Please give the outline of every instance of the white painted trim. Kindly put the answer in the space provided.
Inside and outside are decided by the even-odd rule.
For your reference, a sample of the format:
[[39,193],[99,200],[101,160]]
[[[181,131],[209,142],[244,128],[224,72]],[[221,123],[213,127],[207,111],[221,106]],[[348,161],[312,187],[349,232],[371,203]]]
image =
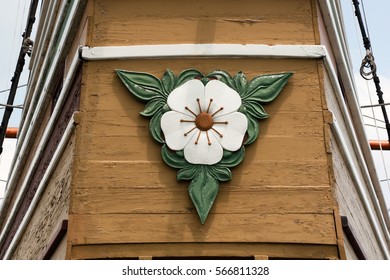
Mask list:
[[4,259],[10,259],[16,248],[16,246],[19,242],[31,219],[42,197],[50,179],[58,163],[61,158],[64,151],[67,146],[76,124],[75,117],[75,112],[69,121],[64,133],[64,134],[56,150],[53,155],[53,157],[39,185],[32,201],[16,233],[13,237],[12,241],[5,254]]
[[[378,223],[375,217],[374,210],[371,208],[369,199],[365,189],[366,184],[361,180],[353,160],[354,154],[353,156],[346,142],[343,130],[341,129],[336,120],[334,122],[331,126],[333,133],[341,151],[345,159],[346,164],[349,171],[354,182],[354,186],[356,187],[365,210],[369,219],[377,240],[384,256],[388,260],[390,256],[386,242],[381,233],[381,228],[383,221],[383,217],[379,217],[379,221]],[[388,231],[383,231],[383,232],[387,239],[389,238]],[[373,201],[377,199],[371,197],[369,198]]]
[[[47,32],[48,28],[54,25],[54,31],[57,26],[53,22],[57,13],[53,10],[57,5],[58,0],[54,0],[52,1],[45,1],[43,4],[43,10],[44,14],[41,13],[40,16],[39,25],[37,29],[37,33],[33,43],[38,47],[32,49],[33,50],[30,61],[30,65],[33,66],[31,70],[33,74],[36,74],[35,68],[38,66],[37,59],[42,59],[42,51],[45,41],[51,36],[56,33],[52,32]],[[31,80],[35,80],[33,75]],[[42,17],[45,15],[45,18]]]
[[[356,170],[350,168],[351,174],[357,184],[357,189],[359,193],[383,254],[386,258],[390,258],[388,247],[385,239],[390,240],[385,218],[387,216],[378,200],[385,201],[382,195],[375,190],[375,185],[378,180],[373,174],[373,166],[366,160],[373,157],[363,156],[361,146],[355,136],[361,134],[365,136],[357,99],[355,86],[353,80],[351,66],[344,53],[348,54],[346,45],[342,43],[340,38],[341,27],[339,26],[340,20],[336,21],[334,18],[334,10],[329,5],[327,1],[323,8],[328,8],[328,24],[327,28],[336,27],[334,36],[338,47],[336,54],[338,61],[338,66],[344,69],[343,76],[344,84],[350,89],[352,102],[351,106],[353,115],[358,120],[352,121],[341,90],[336,72],[324,46],[317,46],[277,45],[273,46],[263,45],[206,44],[196,45],[185,44],[181,45],[163,45],[108,47],[82,47],[80,51],[82,59],[89,61],[97,60],[151,58],[184,57],[261,57],[284,58],[309,58],[313,59],[324,58],[325,66],[328,72],[346,123],[348,128],[348,134],[353,144],[352,148],[357,159],[360,163],[361,172],[364,179],[364,184],[361,180],[359,175]],[[347,163],[350,167],[354,166],[350,150],[346,145],[338,125],[333,126],[333,127],[338,140],[345,155]],[[366,185],[369,191],[369,196],[375,207],[375,210],[371,209],[367,195],[364,189]],[[363,137],[366,146],[368,147],[368,141]],[[357,135],[354,126],[359,132]]]
[[[345,102],[344,97],[339,84],[336,72],[328,56],[326,56],[325,65],[330,75],[332,84],[336,94],[339,104],[342,109],[343,117],[345,122],[352,142],[352,149],[359,163],[361,171],[371,199],[375,209],[371,209],[370,204],[365,204],[365,210],[369,212],[368,215],[380,245],[383,254],[389,259],[390,255],[389,251],[390,237],[389,231],[390,225],[390,220],[389,215],[376,171],[371,152],[365,132],[359,104],[357,98],[357,93],[355,85],[347,46],[344,44],[345,40],[339,9],[334,1],[324,0],[326,1],[318,1],[322,11],[327,30],[330,34],[331,41],[338,67],[339,73],[342,79],[349,105],[348,108]],[[367,197],[366,193],[359,186],[358,190],[361,196],[364,196],[363,203]],[[379,226],[375,218],[378,217]],[[344,39],[343,43],[340,38]]]
[[[48,46],[46,50],[46,54],[42,54],[43,47],[38,47],[39,54],[38,52],[39,57],[44,57],[43,64],[40,69],[42,71],[37,71],[38,63],[36,63],[31,72],[31,79],[32,83],[29,83],[26,99],[28,101],[25,105],[25,110],[23,111],[22,120],[20,124],[19,131],[19,142],[23,142],[23,140],[27,131],[26,127],[28,127],[31,118],[34,111],[31,107],[35,105],[38,102],[40,95],[35,94],[38,88],[43,81],[47,78],[44,74],[43,70],[50,66],[51,62],[49,58],[49,54],[51,49],[53,48],[55,36],[54,35],[58,33],[61,25],[61,20],[64,16],[66,6],[64,1],[61,6],[58,15],[55,25],[52,32],[46,32],[44,37],[46,39],[48,35],[50,39]],[[50,20],[54,20],[55,11],[51,11]],[[45,31],[47,31],[49,24],[45,26]],[[17,152],[19,149],[19,145],[22,143],[18,143]],[[54,1],[53,4],[54,7]]]
[[[42,67],[42,63],[38,63],[38,60],[42,58],[46,58],[46,56],[42,54],[42,49],[45,44],[41,43],[41,41],[45,42],[48,37],[52,36],[53,32],[47,32],[47,28],[50,26],[55,26],[54,18],[57,13],[53,11],[57,4],[58,0],[54,0],[52,1],[44,1],[42,9],[43,9],[40,13],[40,18],[36,36],[34,39],[34,44],[38,47],[33,48],[29,67],[31,75],[28,80],[33,82],[28,84],[27,93],[23,103],[24,108],[29,108],[30,106],[33,91],[32,88],[36,86],[36,82],[35,77],[39,71],[36,71],[37,67]],[[22,127],[28,110],[23,110],[21,120],[19,126],[19,131]],[[41,17],[43,16],[42,12],[45,12],[45,18]],[[46,12],[48,8],[50,12]],[[15,163],[13,161],[12,165]]]
[[[80,62],[77,53],[74,57],[67,75],[64,81],[63,87],[51,116],[45,130],[44,131],[30,164],[27,172],[24,178],[17,197],[9,214],[6,222],[2,229],[0,236],[0,244],[8,233],[18,210],[22,202],[22,200],[26,192],[30,180],[39,163],[40,158],[43,153],[52,132],[56,124],[59,115],[60,115],[64,103],[68,94],[72,81]],[[5,194],[3,205],[9,205],[11,201],[12,196],[10,195],[10,191],[15,189],[20,178],[18,178],[16,170],[12,170],[11,176],[9,177],[8,184],[8,189]],[[23,166],[18,166],[18,168],[23,168]]]
[[[38,92],[38,88],[35,88],[33,96],[40,99],[35,107],[33,103],[29,108],[25,108],[28,112],[27,117],[19,134],[15,155],[11,168],[12,171],[9,177],[5,197],[0,210],[0,225],[2,225],[5,218],[6,212],[2,210],[8,208],[11,202],[12,197],[16,189],[18,178],[24,167],[22,163],[27,153],[26,153],[30,148],[32,135],[37,131],[40,125],[37,121],[40,114],[44,113],[43,106],[48,94],[47,90],[52,80],[54,74],[54,68],[56,67],[59,58],[63,49],[59,48],[56,52],[56,54],[51,65],[50,71],[46,77],[43,77],[43,72],[41,71],[39,75],[39,84],[43,78],[45,82],[42,92]],[[77,0],[72,7],[68,21],[66,24],[63,35],[59,44],[61,46],[64,44],[70,32],[76,32],[75,30],[71,30],[79,5],[84,0]],[[60,28],[59,20],[65,15],[59,14],[58,20],[56,24],[56,29]],[[47,67],[48,61],[47,57],[44,62],[44,67]],[[77,52],[73,61],[77,60],[78,55]],[[53,113],[51,117],[55,117],[58,116]],[[70,72],[67,76],[75,74]],[[53,43],[51,41],[50,46],[52,47]],[[2,239],[0,236],[0,242]],[[54,33],[58,31],[57,29]],[[31,103],[37,102],[35,101]]]
[[325,56],[324,46],[318,45],[271,45],[249,44],[245,45],[235,44],[168,44],[164,45],[146,45],[124,46],[113,46],[91,47],[85,46],[80,49],[80,54],[81,58],[88,61],[99,60],[129,59],[150,58],[196,57],[261,57],[284,58],[306,58],[310,59],[321,58]]
[[[50,66],[49,70],[46,76],[44,74],[45,71],[40,71],[38,80],[37,85],[34,89],[33,98],[31,105],[28,110],[26,121],[21,128],[19,142],[23,142],[24,137],[29,138],[25,135],[32,131],[31,123],[34,127],[36,118],[40,111],[35,109],[37,108],[41,108],[46,98],[52,79],[55,74],[55,70],[58,65],[59,60],[63,51],[63,47],[71,30],[71,29],[78,6],[80,0],[76,0],[71,8],[70,13],[69,20],[65,24],[64,31],[58,43],[59,48],[55,50],[55,54],[51,62],[50,58],[47,54],[42,69]],[[65,0],[61,9],[61,13],[57,20],[54,34],[58,32],[61,28],[65,16],[64,13],[66,5],[66,1]],[[53,47],[55,42],[52,40],[48,49],[50,51]],[[39,95],[39,98],[36,108],[34,108],[35,102]],[[43,80],[45,85],[41,88],[39,86]],[[39,93],[38,95],[38,91],[42,91]]]

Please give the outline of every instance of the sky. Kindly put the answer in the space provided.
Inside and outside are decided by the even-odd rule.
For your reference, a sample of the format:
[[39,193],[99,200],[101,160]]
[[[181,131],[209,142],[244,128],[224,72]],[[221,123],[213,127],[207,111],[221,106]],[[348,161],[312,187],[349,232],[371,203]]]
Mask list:
[[[0,33],[2,40],[0,48],[0,103],[6,103],[9,92],[1,92],[11,87],[11,81],[16,64],[21,44],[22,35],[24,31],[29,8],[30,0],[0,0]],[[388,14],[390,10],[390,0],[360,0],[364,5],[364,9],[368,25],[368,29],[377,68],[377,73],[380,78],[385,102],[390,103],[390,54],[389,50],[390,40],[388,29],[390,25],[390,18]],[[358,73],[360,65],[365,53],[360,32],[358,29],[352,6],[352,0],[341,0],[348,43],[355,74],[355,81],[358,89],[360,105],[378,104],[373,82],[364,80]],[[385,179],[390,177],[390,151],[372,151],[373,156],[381,183],[384,192],[390,194],[390,183]],[[375,124],[372,118],[383,120],[383,115],[379,108],[373,109],[362,109],[367,136],[371,140],[381,139],[387,141],[387,135],[385,130],[381,128],[377,129],[371,126]],[[8,167],[12,159],[12,153],[16,143],[15,139],[6,139],[4,145],[4,151],[0,158],[0,204],[3,192],[8,175]],[[9,123],[9,127],[18,127],[22,110],[14,109],[12,116]],[[21,87],[17,93],[14,105],[22,105],[25,95],[25,87]],[[20,80],[19,85],[27,84],[28,77],[28,58],[26,55],[26,64]],[[4,109],[0,108],[0,119],[3,115]],[[378,121],[377,126],[383,126],[382,122]],[[387,109],[390,118],[390,105]],[[35,29],[38,21],[34,25]],[[363,5],[360,6],[363,11]]]
[[[25,29],[27,16],[29,10],[30,0],[0,0],[0,28],[0,36],[2,43],[0,46],[0,103],[5,104],[7,101],[9,92],[4,90],[10,89],[11,84],[11,79],[13,76],[22,41],[22,35]],[[0,155],[0,205],[4,196],[5,182],[8,178],[9,169],[13,156],[16,143],[16,139],[8,139],[6,138],[3,145],[4,150],[2,155]],[[21,109],[14,109],[8,127],[18,127],[21,116]],[[18,105],[23,104],[25,93],[25,87],[21,87],[16,93],[14,105]],[[28,71],[26,71],[29,61],[27,57],[25,66],[18,85],[23,85],[27,83],[28,77]],[[4,107],[0,107],[0,123],[4,113]]]

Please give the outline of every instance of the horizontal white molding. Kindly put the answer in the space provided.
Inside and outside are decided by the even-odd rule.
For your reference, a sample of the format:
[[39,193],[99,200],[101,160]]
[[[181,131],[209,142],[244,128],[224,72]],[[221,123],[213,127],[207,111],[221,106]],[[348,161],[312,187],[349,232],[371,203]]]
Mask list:
[[216,56],[221,57],[260,57],[283,58],[303,58],[314,59],[324,57],[326,53],[323,45],[274,45],[248,44],[244,45],[238,44],[164,44],[162,45],[145,45],[123,46],[100,46],[92,47],[84,46],[80,48],[80,57],[85,60],[89,61],[100,60],[117,60],[121,59],[158,58],[181,57],[212,57]]

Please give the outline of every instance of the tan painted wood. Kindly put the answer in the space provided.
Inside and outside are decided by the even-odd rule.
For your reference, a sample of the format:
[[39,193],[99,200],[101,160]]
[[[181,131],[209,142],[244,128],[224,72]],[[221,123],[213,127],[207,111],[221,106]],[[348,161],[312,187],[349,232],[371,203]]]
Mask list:
[[337,247],[330,245],[295,244],[277,243],[184,243],[171,243],[161,244],[126,244],[82,245],[74,245],[71,258],[76,259],[116,258],[136,258],[140,255],[152,254],[153,257],[201,257],[247,257],[249,258],[255,255],[265,255],[271,258],[277,258],[292,259],[296,258],[305,259],[328,259],[337,255]]
[[[119,108],[127,109],[131,109],[135,107],[142,108],[139,102],[128,102],[135,99],[130,95],[114,72],[115,69],[121,69],[133,71],[148,72],[160,78],[167,69],[171,69],[177,75],[182,71],[189,68],[195,68],[206,74],[217,69],[223,69],[233,75],[242,70],[250,80],[254,76],[270,73],[289,72],[294,72],[294,76],[290,80],[278,98],[278,102],[273,102],[265,105],[266,110],[277,110],[278,112],[289,111],[322,111],[321,101],[317,71],[317,64],[315,60],[289,59],[237,59],[215,58],[197,58],[187,59],[183,58],[181,59],[150,59],[144,60],[140,59],[128,60],[100,61],[88,62],[88,72],[85,72],[86,77],[95,82],[86,84],[89,94],[83,97],[88,101],[95,106],[95,109],[104,110],[111,110]],[[87,111],[92,111],[96,112],[93,107],[86,107]],[[139,110],[132,112],[137,115]]]
[[204,0],[184,4],[176,0],[166,0],[162,6],[159,0],[153,0],[123,3],[122,1],[102,0],[97,0],[95,6],[95,15],[92,44],[97,45],[120,45],[143,44],[180,43],[207,43],[211,42],[226,43],[297,44],[315,44],[315,39],[312,18],[312,9],[310,1],[306,0],[292,1],[286,0],[272,1],[257,1],[253,0],[241,1],[225,1],[219,0],[211,2]]
[[[117,186],[131,188],[161,188],[165,189],[170,188],[185,188],[189,185],[183,181],[177,182],[176,177],[177,170],[165,165],[160,158],[156,161],[136,160],[131,162],[121,161],[97,161],[85,163],[83,169],[79,171],[79,178],[77,182],[78,189],[91,188],[95,186]],[[250,150],[247,154],[248,159],[245,159],[242,164],[232,169],[233,177],[231,181],[224,183],[224,185],[230,187],[249,188],[263,186],[326,186],[329,181],[326,161],[304,161],[300,162],[286,161],[256,161],[250,160]],[[155,147],[147,152],[159,157],[160,147]]]
[[[323,124],[323,114],[320,112],[302,112],[286,111],[268,110],[267,104],[265,106],[270,118],[259,121],[261,132],[260,136],[269,137],[279,137],[283,136],[298,137],[320,137],[324,134],[322,126]],[[143,102],[136,106],[129,108],[117,107],[122,109],[122,111],[111,109],[102,108],[101,112],[95,113],[95,117],[91,119],[87,118],[93,132],[103,137],[149,137],[148,125],[149,119],[136,114],[143,110]],[[134,99],[131,98],[123,102],[130,103],[134,103]]]
[[[317,61],[303,59],[181,58],[177,59],[147,59],[87,62],[83,66],[83,81],[80,112],[80,124],[77,128],[77,149],[74,170],[67,258],[113,258],[217,256],[268,256],[272,258],[338,258],[337,243],[333,212],[335,203],[329,175],[329,160],[324,128],[326,104]],[[139,115],[145,106],[132,96],[117,77],[114,70],[121,69],[151,73],[160,78],[167,68],[178,74],[187,68],[195,68],[206,74],[213,70],[222,69],[233,75],[242,70],[249,80],[256,75],[290,71],[295,73],[275,102],[263,105],[271,117],[260,122],[260,135],[256,142],[246,148],[246,156],[243,163],[232,169],[233,180],[220,185],[220,193],[205,225],[201,225],[187,193],[188,182],[176,182],[176,170],[165,165],[161,158],[161,145],[153,141],[148,132],[149,120]],[[315,0],[241,1],[195,1],[180,5],[174,0],[161,1],[153,0],[124,3],[118,0],[96,0],[88,18],[87,41],[92,46],[181,43],[296,44],[318,44],[316,5]]]
[[[249,186],[245,188],[225,184],[221,184],[220,191],[212,209],[210,213],[223,214],[249,214],[294,213],[299,214],[320,213],[318,214],[333,213],[333,197],[330,188],[326,187],[306,187],[302,186],[294,187],[261,187]],[[103,186],[100,185],[86,189],[80,189],[76,194],[76,198],[79,202],[74,213],[97,214],[147,214],[170,213],[191,213],[196,216],[194,206],[188,195],[188,191],[186,187],[173,188],[169,186],[161,189],[155,189],[148,186],[140,186],[136,188],[107,185]]]
[[348,257],[346,257],[346,252],[344,244],[344,236],[342,226],[340,213],[339,213],[338,209],[335,209],[334,212],[335,226],[336,230],[336,234],[339,252],[339,258],[344,260]]
[[210,214],[205,225],[200,226],[197,215],[191,214],[164,214],[110,214],[88,215],[72,215],[74,226],[73,231],[78,233],[70,237],[73,244],[97,244],[106,243],[109,239],[111,243],[186,242],[270,242],[295,243],[336,244],[333,214],[224,214]]
[[254,258],[256,260],[267,260],[270,258],[268,256],[264,255],[255,255]]

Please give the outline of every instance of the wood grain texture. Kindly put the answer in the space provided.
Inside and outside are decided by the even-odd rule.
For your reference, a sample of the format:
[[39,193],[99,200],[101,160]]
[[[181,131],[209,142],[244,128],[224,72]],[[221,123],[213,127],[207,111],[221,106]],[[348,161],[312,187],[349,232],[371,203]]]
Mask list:
[[199,226],[199,218],[193,214],[164,214],[123,214],[71,215],[73,231],[78,233],[69,238],[73,245],[84,244],[96,244],[113,243],[142,243],[189,242],[264,242],[289,243],[336,244],[333,214],[234,214],[224,215],[210,214],[204,226]]
[[[356,183],[348,167],[340,147],[333,135],[334,134],[329,135],[331,153],[331,157],[335,182],[335,196],[338,202],[340,210],[340,214],[347,217],[350,224],[356,234],[356,238],[359,244],[366,255],[367,259],[382,259],[383,257],[377,241],[373,236],[375,236],[362,201],[358,192]],[[340,106],[339,106],[329,80],[328,76],[325,76],[325,86],[327,102],[329,107],[342,130],[347,131],[347,126],[343,119]],[[354,167],[356,172],[360,178],[361,182],[364,182],[363,176],[359,167],[359,163],[356,157],[353,156]],[[353,257],[346,241],[346,252],[348,257]],[[351,140],[347,138],[346,141],[348,146],[352,147]],[[372,202],[370,207],[374,208]],[[368,189],[364,190],[368,193]]]
[[[177,170],[169,167],[159,159],[155,161],[135,160],[130,162],[126,161],[89,161],[84,163],[82,167],[78,170],[79,174],[77,181],[77,189],[92,188],[96,186],[136,188],[140,187],[170,189],[181,188],[186,188],[187,183],[183,182],[176,182],[176,176]],[[233,177],[231,181],[224,184],[229,187],[238,187],[243,189],[262,186],[327,186],[329,180],[326,167],[327,169],[326,161],[297,162],[291,161],[256,161],[246,165],[246,158],[242,164],[232,169]],[[155,152],[159,157],[160,148],[148,150],[151,153]]]
[[[332,204],[333,200],[332,194],[330,189],[326,187],[306,187],[302,186],[296,187],[255,187],[228,186],[222,183],[218,197],[210,213],[219,214],[255,214],[294,213],[298,214],[302,213],[306,214],[311,213],[328,214],[333,212]],[[79,189],[76,193],[76,198],[79,202],[74,213],[97,214],[133,214],[188,213],[196,214],[193,204],[188,196],[188,192],[186,187],[157,189],[146,186],[136,186],[125,187],[96,185],[94,188],[86,189]]]
[[[338,258],[337,241],[333,213],[335,202],[329,177],[329,168],[324,129],[324,101],[317,60],[303,59],[225,58],[184,58],[171,59],[143,59],[89,62],[84,64],[80,120],[77,130],[77,147],[68,239],[67,258],[137,258],[141,256],[246,256],[263,255],[277,258]],[[205,74],[221,68],[233,75],[242,70],[250,80],[257,75],[284,72],[295,72],[276,100],[263,106],[271,117],[260,122],[260,135],[256,142],[246,148],[246,157],[240,165],[232,169],[234,179],[220,185],[220,192],[205,225],[201,225],[188,195],[188,182],[177,182],[175,169],[168,167],[161,159],[161,145],[153,141],[148,130],[149,120],[139,115],[145,106],[131,95],[113,71],[117,69],[150,73],[160,78],[168,68],[176,74],[193,67]],[[92,18],[88,19],[88,39],[91,46],[186,43],[289,44],[315,44],[319,40],[316,31],[316,1],[305,0],[246,1],[193,1],[179,6],[180,1],[166,0],[163,5],[157,0],[140,1],[96,0]]]
[[157,0],[123,2],[116,0],[97,0],[95,6],[95,16],[93,26],[93,45],[124,45],[174,43],[252,43],[273,44],[277,43],[288,44],[315,44],[315,39],[312,18],[312,9],[310,1],[305,0],[293,1],[286,0],[268,1],[257,1],[253,0],[239,1],[225,1],[219,0],[211,2],[204,0],[184,4],[180,1],[174,0],[166,0],[163,5]]
[[75,142],[73,136],[69,141],[67,146],[44,192],[40,202],[35,211],[30,222],[25,231],[12,257],[13,259],[22,260],[30,259],[35,260],[40,259],[50,244],[63,220],[67,219],[69,208],[70,187],[72,174],[73,152]]

